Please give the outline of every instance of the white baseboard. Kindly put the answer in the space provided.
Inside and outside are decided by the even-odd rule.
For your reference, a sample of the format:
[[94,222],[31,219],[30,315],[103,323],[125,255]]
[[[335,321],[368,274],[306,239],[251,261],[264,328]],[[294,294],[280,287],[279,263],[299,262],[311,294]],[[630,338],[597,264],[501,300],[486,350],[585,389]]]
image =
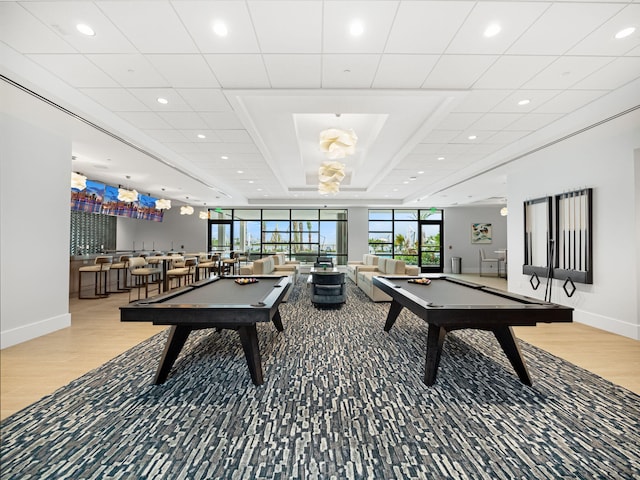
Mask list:
[[71,314],[67,313],[56,316],[12,329],[1,332],[0,339],[0,350],[53,332],[71,326]]
[[640,325],[627,322],[619,319],[583,311],[576,309],[573,317],[574,321],[580,323],[609,332],[637,340],[640,340]]

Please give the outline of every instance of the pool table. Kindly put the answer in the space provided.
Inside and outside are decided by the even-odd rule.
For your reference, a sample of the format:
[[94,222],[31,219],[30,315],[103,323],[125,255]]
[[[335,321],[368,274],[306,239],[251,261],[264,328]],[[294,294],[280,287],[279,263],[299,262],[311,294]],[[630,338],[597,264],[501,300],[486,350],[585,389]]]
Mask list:
[[506,292],[462,280],[444,276],[432,277],[428,285],[410,282],[419,277],[386,277],[378,276],[373,278],[373,284],[392,297],[392,300],[384,328],[386,332],[390,331],[402,309],[406,308],[428,323],[427,346],[424,381],[428,385],[434,385],[446,334],[451,331],[461,329],[476,329],[492,331],[523,384],[531,386],[532,382],[524,359],[511,326],[534,326],[539,322],[547,323],[558,322],[572,322],[572,308]]
[[133,321],[152,322],[156,325],[171,325],[171,329],[154,378],[154,384],[160,384],[164,382],[184,345],[191,331],[209,328],[237,330],[245,355],[252,381],[256,386],[264,383],[262,366],[256,327],[256,323],[272,321],[278,331],[284,331],[278,308],[290,286],[289,276],[277,277],[267,277],[253,276],[258,282],[247,284],[238,284],[235,280],[239,277],[211,277],[159,296],[137,301],[120,308],[122,321]]

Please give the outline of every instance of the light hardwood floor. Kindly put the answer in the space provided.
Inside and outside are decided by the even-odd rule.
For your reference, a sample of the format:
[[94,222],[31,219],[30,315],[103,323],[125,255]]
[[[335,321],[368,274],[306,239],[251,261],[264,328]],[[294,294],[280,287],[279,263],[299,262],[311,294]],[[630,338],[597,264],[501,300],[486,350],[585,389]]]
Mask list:
[[[84,300],[70,299],[71,327],[0,351],[0,418],[4,418],[33,403],[85,373],[94,369],[165,328],[137,322],[120,323],[118,306],[128,303],[128,295],[121,293],[99,300]],[[541,324],[536,327],[515,327],[515,333],[518,338],[582,367],[634,392],[640,394],[640,342],[576,323],[566,324]],[[489,285],[497,288],[506,289],[506,282],[500,279],[467,275],[459,275],[468,280]]]

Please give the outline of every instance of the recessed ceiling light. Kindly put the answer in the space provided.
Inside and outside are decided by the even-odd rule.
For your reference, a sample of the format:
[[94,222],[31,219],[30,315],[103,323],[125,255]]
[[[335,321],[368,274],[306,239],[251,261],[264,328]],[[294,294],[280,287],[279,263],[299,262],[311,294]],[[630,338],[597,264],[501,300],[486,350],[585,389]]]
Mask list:
[[523,99],[519,101],[518,100],[518,105],[522,106],[526,105],[530,103],[530,100],[528,99]]
[[493,23],[488,26],[485,30],[483,34],[486,38],[490,38],[495,36],[501,31],[501,27],[498,23]]
[[468,136],[469,141],[470,140],[474,140],[477,139],[477,136],[475,135],[472,135]]
[[215,34],[221,37],[223,37],[227,36],[228,32],[228,30],[226,26],[223,22],[217,22],[213,23],[213,30]]
[[419,171],[417,172],[419,175],[424,174],[424,171]]
[[445,157],[441,156],[436,159],[440,161],[446,160],[445,159]]
[[408,181],[403,181],[403,184],[407,184],[410,182]]
[[255,182],[253,180],[249,180],[248,182],[249,184],[253,184]]
[[169,103],[168,100],[162,97],[158,97],[160,98],[157,98],[157,102],[161,104],[165,105]]
[[630,27],[623,29],[616,33],[615,36],[616,39],[621,39],[629,36],[635,32],[636,28],[634,27]]
[[239,174],[243,174],[245,172],[241,170],[237,170],[238,175]]
[[258,188],[257,191],[262,191],[263,189],[262,188]]
[[95,31],[89,26],[85,24],[79,24],[75,26],[79,32],[87,36],[95,36]]
[[224,156],[224,155],[220,157],[221,159],[226,160],[230,157],[226,156]]
[[197,138],[204,139],[206,138],[206,135],[202,134],[198,134],[197,137]]
[[362,35],[364,31],[364,27],[361,21],[354,21],[350,26],[350,34],[353,36],[358,36]]

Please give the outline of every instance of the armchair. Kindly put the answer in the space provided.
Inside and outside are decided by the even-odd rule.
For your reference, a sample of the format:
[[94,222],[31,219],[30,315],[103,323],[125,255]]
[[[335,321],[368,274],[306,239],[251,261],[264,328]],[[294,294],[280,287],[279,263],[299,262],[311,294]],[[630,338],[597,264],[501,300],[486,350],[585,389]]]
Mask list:
[[311,300],[314,305],[325,304],[332,305],[346,303],[346,290],[345,273],[341,272],[332,272],[326,273],[320,272],[312,273],[311,287],[312,285]]

